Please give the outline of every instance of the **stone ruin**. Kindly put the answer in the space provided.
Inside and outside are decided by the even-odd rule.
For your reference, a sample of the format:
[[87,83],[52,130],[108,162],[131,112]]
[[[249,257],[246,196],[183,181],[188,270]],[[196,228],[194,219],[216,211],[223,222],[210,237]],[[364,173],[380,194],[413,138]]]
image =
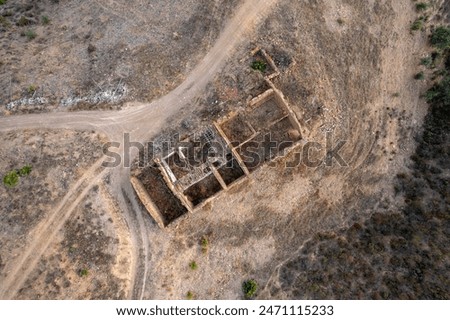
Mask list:
[[131,182],[138,196],[149,213],[162,229],[180,217],[193,212],[244,180],[251,178],[252,173],[265,164],[284,155],[302,141],[302,129],[296,116],[289,106],[281,91],[276,88],[271,80],[281,74],[272,59],[265,51],[257,48],[251,54],[266,61],[269,71],[264,78],[271,88],[251,100],[245,110],[232,113],[207,127],[194,133],[190,137],[174,146],[167,155],[155,159],[154,164],[146,167],[137,174],[131,177]]

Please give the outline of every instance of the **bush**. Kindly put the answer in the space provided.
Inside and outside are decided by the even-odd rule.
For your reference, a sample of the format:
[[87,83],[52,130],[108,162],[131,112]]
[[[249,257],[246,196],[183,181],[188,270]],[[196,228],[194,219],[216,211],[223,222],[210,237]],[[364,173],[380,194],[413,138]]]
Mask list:
[[17,23],[16,22],[17,26],[21,27],[26,26],[31,24],[31,20],[30,20],[24,16],[21,16],[21,17]]
[[50,22],[50,20],[48,16],[42,16],[41,20],[43,25],[48,25]]
[[244,294],[247,299],[249,299],[253,298],[256,293],[258,286],[257,282],[255,280],[251,279],[252,280],[245,281],[242,286],[242,289]]
[[200,243],[201,245],[202,251],[203,253],[207,253],[209,244],[209,241],[207,237],[205,236],[204,235],[201,239]]
[[80,277],[84,277],[88,276],[89,272],[87,269],[82,269],[78,271],[80,272],[79,273]]
[[430,57],[425,57],[427,58],[423,58],[422,57],[421,62],[420,64],[424,66],[429,67],[433,64],[433,59]]
[[2,5],[6,3],[8,1],[6,0],[0,0],[0,5]]
[[3,181],[4,185],[11,188],[15,187],[18,184],[19,180],[19,176],[17,171],[15,169],[4,176]]
[[441,49],[441,50],[450,49],[450,28],[446,27],[439,27],[434,30],[434,31],[431,36],[431,44],[435,47]]
[[37,89],[36,86],[32,85],[30,85],[27,89],[28,93],[31,94],[35,93]]
[[1,24],[4,28],[8,28],[11,27],[11,24],[8,19],[3,16],[0,16],[0,26]]
[[416,10],[419,11],[424,11],[428,9],[429,8],[429,4],[428,3],[420,2],[421,3],[417,3],[416,6]]
[[193,300],[194,296],[194,294],[190,291],[188,291],[186,295],[186,298],[189,300]]
[[265,62],[258,60],[257,60],[252,63],[251,68],[258,71],[263,72],[267,69],[267,64]]
[[28,30],[24,32],[24,36],[25,36],[29,39],[27,40],[32,40],[36,38],[37,34],[32,30]]
[[450,76],[446,76],[441,82],[442,83],[437,84],[430,89],[429,89],[425,95],[426,100],[429,102],[438,103],[449,106],[450,104]]
[[421,72],[417,73],[414,77],[414,79],[419,80],[423,80],[425,79],[425,75],[424,72]]
[[422,30],[423,28],[423,24],[424,18],[422,17],[418,19],[411,25],[411,30],[415,31]]

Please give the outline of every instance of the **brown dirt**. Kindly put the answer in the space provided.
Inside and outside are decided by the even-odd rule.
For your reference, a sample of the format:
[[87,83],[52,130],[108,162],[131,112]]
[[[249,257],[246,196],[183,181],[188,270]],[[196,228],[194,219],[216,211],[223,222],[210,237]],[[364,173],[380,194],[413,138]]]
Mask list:
[[[310,262],[314,253],[333,256],[331,233],[370,219],[375,210],[382,215],[397,211],[404,203],[404,196],[395,192],[396,174],[407,169],[416,146],[414,137],[420,129],[427,108],[420,95],[429,84],[412,79],[419,69],[420,58],[429,53],[427,37],[431,25],[439,20],[433,17],[424,32],[410,33],[410,23],[417,17],[412,1],[396,0],[362,2],[353,0],[296,2],[288,1],[257,3],[247,1],[235,11],[234,0],[222,8],[218,2],[197,3],[171,1],[145,11],[136,3],[116,1],[81,2],[61,0],[59,6],[43,1],[22,10],[30,1],[11,1],[2,10],[18,10],[9,19],[16,23],[22,14],[49,14],[51,25],[30,24],[39,36],[30,42],[18,34],[27,28],[13,25],[2,39],[1,83],[12,90],[3,92],[1,105],[24,97],[33,98],[28,86],[37,84],[36,97],[44,96],[55,103],[64,98],[80,98],[83,105],[105,92],[120,94],[121,85],[127,85],[127,95],[119,102],[109,101],[105,106],[114,109],[133,99],[148,101],[171,92],[150,104],[126,108],[122,111],[86,112],[0,117],[0,132],[36,128],[95,129],[113,139],[121,138],[122,132],[132,132],[135,139],[143,142],[154,136],[158,143],[177,132],[182,136],[232,111],[242,110],[252,98],[268,89],[262,74],[251,69],[250,51],[257,45],[268,50],[282,72],[276,82],[310,134],[303,138],[326,145],[326,134],[332,132],[334,141],[347,140],[341,154],[349,166],[287,167],[282,159],[253,173],[251,178],[220,194],[217,199],[163,231],[154,224],[137,201],[129,183],[129,170],[122,168],[104,170],[93,160],[102,149],[83,133],[83,147],[78,148],[72,134],[39,132],[4,133],[4,170],[9,170],[19,163],[27,163],[32,155],[50,157],[38,163],[29,180],[21,180],[22,189],[1,192],[5,223],[0,235],[0,296],[10,298],[108,298],[183,299],[190,290],[200,299],[240,299],[242,281],[252,277],[260,283],[260,297],[295,298],[300,297],[297,286],[285,286],[303,270],[297,263]],[[31,104],[10,110],[2,109],[2,115],[64,109],[58,103],[39,106]],[[30,149],[20,134],[32,140],[42,134],[49,134],[46,149]],[[327,235],[311,245],[310,252],[302,253],[301,247],[316,234]],[[27,213],[43,212],[38,225],[33,226]],[[317,149],[311,155],[319,159],[325,157],[325,149]],[[222,22],[231,13],[237,13],[222,31]],[[200,270],[192,271],[187,264],[195,259]],[[209,242],[206,251],[199,242],[206,234]],[[389,244],[395,250],[402,247],[402,239]],[[314,293],[328,292],[313,285],[307,288]],[[193,35],[195,41],[177,31],[182,28]],[[40,192],[46,200],[41,204],[33,194]],[[17,240],[27,239],[21,248],[13,247]],[[96,184],[100,190],[108,189],[111,196],[95,191]],[[375,267],[384,263],[375,257],[371,264]],[[80,277],[80,269],[91,270],[86,277]],[[431,260],[437,268],[442,265],[436,257]],[[376,240],[370,251],[382,248]],[[64,170],[70,170],[70,178],[64,177]],[[388,279],[392,288],[398,279]],[[286,160],[295,160],[295,151]],[[17,157],[25,149],[27,157]],[[354,264],[361,270],[368,265]],[[42,171],[46,178],[34,176]],[[211,191],[205,187],[200,194]],[[36,184],[28,185],[36,177]]]

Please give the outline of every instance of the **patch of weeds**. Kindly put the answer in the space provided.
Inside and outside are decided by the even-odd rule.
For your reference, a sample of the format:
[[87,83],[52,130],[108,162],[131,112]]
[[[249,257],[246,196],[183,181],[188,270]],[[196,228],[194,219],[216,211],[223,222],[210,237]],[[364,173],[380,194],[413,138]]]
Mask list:
[[18,174],[22,177],[27,176],[31,173],[32,169],[33,168],[29,165],[27,165],[18,170]]
[[80,269],[79,272],[79,276],[82,277],[87,277],[89,273],[90,272],[86,269]]
[[37,87],[35,85],[31,85],[27,88],[27,92],[30,94],[34,94],[37,90]]
[[75,253],[77,249],[75,247],[71,246],[70,246],[68,250],[69,254],[71,254]]
[[16,186],[18,184],[19,180],[19,175],[17,171],[18,170],[15,170],[11,171],[7,174],[4,176],[3,181],[4,185],[10,188],[12,188]]
[[189,300],[193,300],[194,298],[194,294],[190,291],[188,291],[186,295],[186,298]]
[[28,30],[26,31],[21,34],[22,36],[26,36],[28,40],[32,40],[36,38],[37,37],[37,33],[36,35],[35,31],[31,30]]
[[244,294],[247,299],[250,299],[254,297],[257,291],[258,287],[258,285],[256,281],[252,279],[250,280],[248,280],[243,283],[242,288]]
[[447,71],[444,69],[440,69],[442,70],[439,70],[434,74],[438,77],[447,77],[449,75]]
[[424,26],[424,17],[419,17],[421,18],[416,19],[412,25],[411,24],[411,29],[412,31],[416,31],[423,30]]
[[17,23],[15,24],[20,27],[27,26],[31,24],[31,20],[30,20],[24,16],[21,16]]
[[422,58],[420,64],[428,68],[432,66],[433,62],[433,61],[432,57],[424,57],[426,58]]
[[49,17],[44,15],[44,16],[41,17],[41,21],[43,25],[48,25],[50,23],[50,19]]
[[207,253],[209,245],[209,241],[207,237],[205,236],[203,236],[200,241],[201,248],[203,253]]
[[194,261],[193,261],[189,263],[189,268],[192,270],[197,270],[198,268],[198,266],[196,262]]
[[340,25],[344,25],[345,23],[345,22],[342,18],[338,18],[337,21],[338,24]]
[[396,97],[400,97],[400,93],[399,92],[395,92],[395,94],[394,92],[392,96],[398,98]]
[[0,5],[2,5],[6,4],[7,0],[0,0]]
[[4,28],[8,28],[11,27],[11,24],[9,20],[3,16],[0,16],[0,26],[1,24]]
[[428,3],[420,2],[421,3],[417,3],[416,6],[416,10],[420,12],[420,11],[424,11],[428,9],[430,5]]
[[89,54],[91,54],[96,51],[96,47],[94,45],[90,43],[88,46],[87,50]]
[[435,29],[431,36],[430,41],[433,46],[441,50],[450,49],[450,27],[442,27],[442,26]]
[[21,176],[22,177],[27,176],[31,173],[32,169],[31,165],[27,165],[19,169],[14,169],[4,176],[3,181],[4,185],[11,188],[15,187],[19,182]]
[[417,73],[414,77],[414,79],[419,80],[423,80],[425,79],[425,75],[424,72],[421,72]]
[[425,97],[428,102],[438,104],[446,105],[450,105],[450,76],[447,75],[440,83],[436,84],[430,89],[426,92]]
[[267,64],[264,62],[259,60],[255,60],[251,65],[251,67],[254,71],[255,70],[262,72],[265,72],[267,68]]

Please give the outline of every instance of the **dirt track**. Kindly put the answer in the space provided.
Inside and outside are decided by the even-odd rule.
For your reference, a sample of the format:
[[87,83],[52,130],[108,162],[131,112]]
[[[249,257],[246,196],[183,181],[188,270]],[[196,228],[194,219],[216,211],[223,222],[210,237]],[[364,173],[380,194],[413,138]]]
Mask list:
[[[239,9],[223,31],[216,43],[196,68],[191,72],[183,83],[169,94],[150,104],[143,105],[119,111],[103,111],[69,113],[65,112],[57,113],[16,116],[5,117],[0,119],[0,131],[4,132],[13,130],[36,129],[55,129],[94,130],[106,134],[111,141],[121,141],[123,133],[130,132],[134,140],[143,142],[162,128],[168,118],[182,108],[203,89],[213,77],[222,67],[227,58],[232,54],[236,47],[268,13],[270,8],[276,4],[275,0],[256,1],[248,0]],[[13,299],[58,231],[69,217],[78,203],[95,184],[101,183],[102,178],[109,173],[114,184],[113,189],[119,193],[123,189],[130,193],[128,178],[130,172],[125,168],[105,169],[100,166],[104,159],[99,159],[86,173],[83,177],[72,186],[50,217],[36,228],[32,245],[11,263],[15,267],[2,282],[0,290],[0,299]],[[138,228],[135,224],[130,224],[133,240],[139,239],[147,253],[146,239],[142,218],[137,212]],[[130,291],[132,298],[142,298],[147,266],[146,257],[144,257],[145,264],[141,281],[135,281]],[[120,206],[124,213],[129,213],[122,194],[118,200]],[[138,206],[135,200],[131,200],[133,208]],[[134,260],[137,264],[141,258],[135,256]],[[136,290],[135,286],[141,287]],[[128,217],[129,220],[136,219]]]

